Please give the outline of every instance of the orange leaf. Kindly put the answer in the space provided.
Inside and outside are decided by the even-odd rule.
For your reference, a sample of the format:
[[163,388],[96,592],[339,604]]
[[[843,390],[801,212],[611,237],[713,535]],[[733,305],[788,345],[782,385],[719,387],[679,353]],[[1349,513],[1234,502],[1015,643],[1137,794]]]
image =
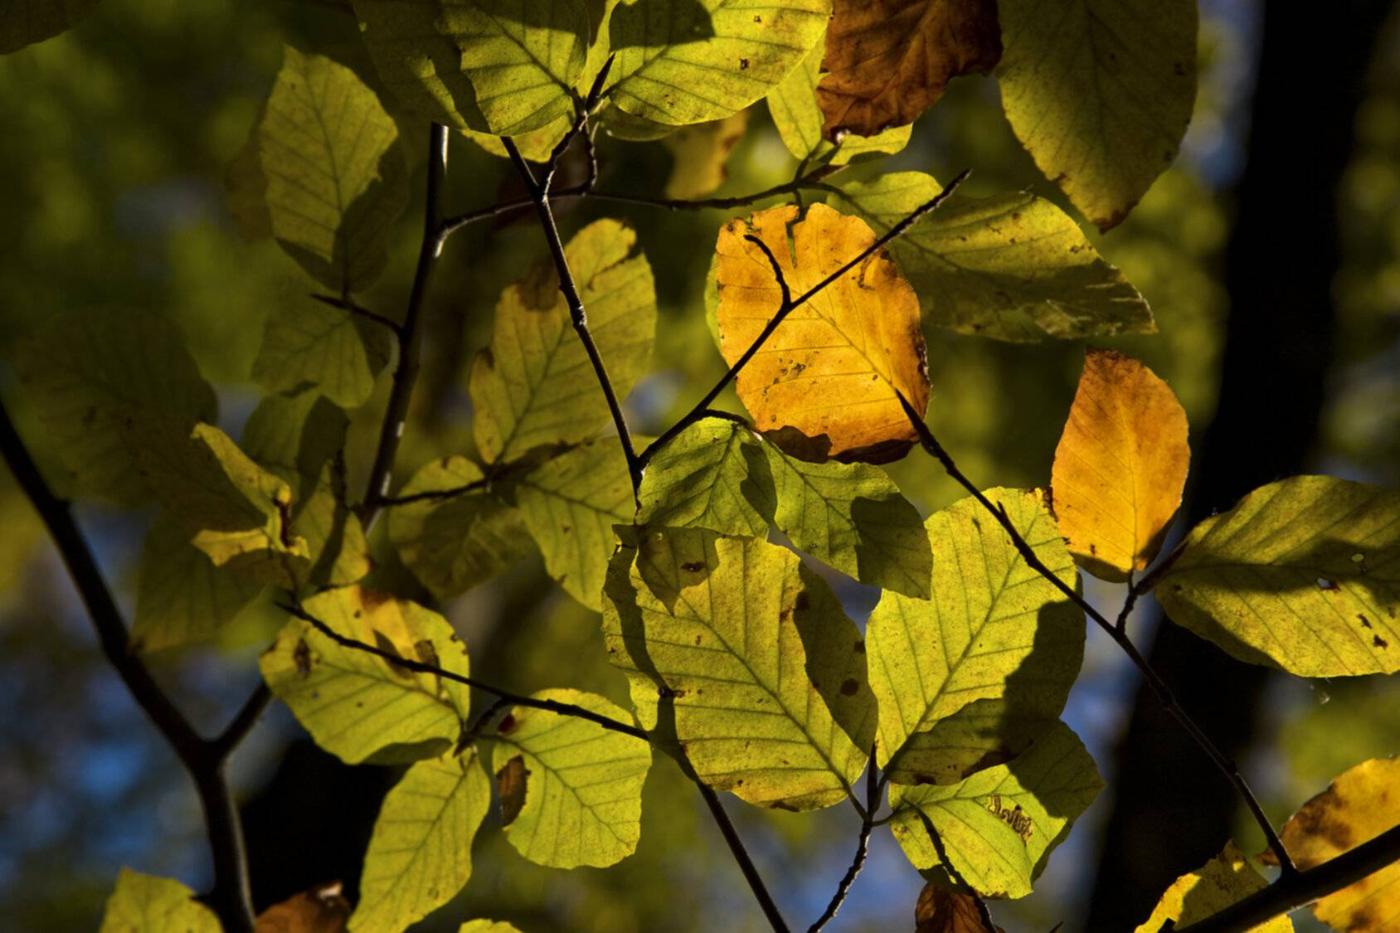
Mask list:
[[256,920],[255,933],[344,933],[352,909],[342,894],[342,885],[337,881],[296,895],[265,910]]
[[925,884],[918,897],[915,915],[917,933],[999,933],[1000,928],[991,926],[987,923],[976,895],[941,888],[930,882]]
[[1170,388],[1141,362],[1112,351],[1090,349],[1068,419],[1055,453],[1052,477],[1053,509],[1070,550],[1080,565],[1101,579],[1122,581],[1130,571],[1145,569],[1159,550],[1168,525],[1179,506],[1189,464],[1187,416]]
[[[759,428],[784,450],[803,459],[884,462],[902,457],[917,438],[896,395],[900,392],[922,413],[930,395],[918,298],[882,248],[795,309],[782,322],[737,377],[737,392]],[[773,252],[794,300],[875,243],[875,234],[865,222],[816,203],[799,222],[796,206],[777,207],[729,222],[720,232],[717,247],[718,322],[722,355],[733,366],[781,308],[782,294],[773,269],[760,247],[745,237],[756,236]]]

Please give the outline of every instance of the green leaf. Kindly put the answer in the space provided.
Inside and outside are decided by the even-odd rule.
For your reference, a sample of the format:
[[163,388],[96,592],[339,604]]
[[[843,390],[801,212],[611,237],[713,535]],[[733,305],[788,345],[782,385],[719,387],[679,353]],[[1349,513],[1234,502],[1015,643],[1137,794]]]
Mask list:
[[1054,4],[1033,0],[999,0],[1004,50],[998,74],[1004,110],[1014,131],[1046,177],[1053,179],[1085,215],[1105,231],[1119,223],[1176,155],[1192,111],[1196,90],[1197,4],[1151,0],[1075,0]]
[[[349,763],[408,761],[439,755],[458,738],[469,709],[469,688],[436,675],[416,673],[362,650],[339,645],[302,619],[291,618],[260,661],[261,672],[274,694],[284,701],[320,747]],[[397,656],[422,660],[465,677],[469,671],[467,653],[445,618],[417,604],[393,599],[353,586],[326,591],[305,601],[304,610],[341,635],[394,652]]]
[[87,16],[96,5],[97,0],[7,0],[0,8],[0,54],[10,53],[65,32]]
[[[499,786],[504,772],[512,777],[501,799],[510,801],[505,828],[508,840],[525,857],[534,863],[558,868],[607,867],[634,853],[641,832],[642,790],[652,758],[649,743],[581,719],[525,707],[515,707],[498,728],[492,759]],[[632,716],[600,696],[575,690],[559,689],[536,692],[532,698],[572,704],[629,724]]]
[[672,154],[672,168],[662,195],[669,199],[683,200],[698,199],[711,194],[723,184],[727,176],[727,161],[730,154],[743,138],[748,125],[748,111],[741,111],[725,119],[683,128],[667,136],[662,145]]
[[776,505],[776,494],[763,452],[763,442],[747,427],[727,419],[710,417],[697,420],[660,450],[646,467],[639,494],[640,506],[636,519],[637,525],[704,528],[725,534],[754,537],[766,537]]
[[126,505],[137,505],[152,496],[127,439],[132,424],[152,421],[171,425],[175,431],[192,429],[197,421],[215,421],[218,403],[211,387],[203,380],[178,328],[171,321],[153,312],[96,309],[48,316],[35,335],[14,356],[15,365],[44,426],[46,445],[57,453],[63,471],[58,485],[76,495],[102,497]]
[[1091,804],[1103,785],[1093,761],[1075,734],[1066,726],[1058,722],[1013,762],[983,770],[954,785],[892,786],[891,807],[897,812],[890,828],[911,862],[919,869],[941,867],[941,860],[924,824],[925,817],[939,837],[953,872],[982,896],[1018,898],[1030,894],[1032,881],[1043,869],[1051,849],[1063,839],[1074,820]]
[[348,925],[352,931],[403,930],[453,898],[469,880],[472,869],[472,841],[492,802],[490,782],[474,747],[462,753],[416,762],[385,797],[366,853],[361,882],[361,900]]
[[[1001,527],[973,498],[966,498],[931,516],[925,524],[927,539],[937,557],[926,580],[932,599],[914,599],[887,591],[871,615],[866,632],[871,684],[880,706],[878,761],[897,781],[917,783],[940,779],[956,746],[944,735],[920,736],[971,702],[985,698],[1002,700],[1006,707],[994,713],[994,728],[1014,744],[1018,721],[1053,719],[1062,709],[1083,661],[1084,614],[1024,561]],[[1007,515],[1041,561],[1068,585],[1078,585],[1075,566],[1039,493],[992,488],[986,496]]]
[[215,566],[209,556],[190,543],[190,534],[182,521],[162,513],[148,531],[142,551],[138,578],[136,610],[131,635],[136,651],[155,652],[211,639],[263,591],[263,585],[231,570]]
[[436,491],[454,491],[479,483],[479,488],[439,497],[426,497],[404,504],[393,505],[388,512],[389,536],[405,565],[439,599],[448,599],[486,580],[531,552],[528,535],[520,513],[496,497],[486,486],[485,477],[478,466],[463,456],[452,456],[426,464],[399,492],[399,498],[421,496]]
[[[889,246],[899,265],[920,296],[927,322],[959,332],[1015,342],[1153,333],[1157,328],[1145,300],[1117,269],[1103,260],[1072,219],[1050,202],[1023,192],[984,198],[955,196]],[[870,222],[877,232],[884,232],[942,189],[932,177],[915,171],[887,174],[871,182],[846,185],[837,197]]]
[[458,933],[521,933],[517,927],[504,921],[496,921],[485,919],[475,919],[464,923],[458,928]]
[[883,470],[866,464],[812,463],[787,456],[767,443],[764,447],[776,496],[775,524],[789,537],[795,546],[859,581],[920,598],[928,597],[930,568],[933,562],[928,538],[917,510],[908,502]]
[[354,408],[364,403],[373,391],[375,380],[389,360],[391,349],[391,336],[384,326],[338,308],[305,299],[295,301],[270,313],[265,324],[262,343],[253,366],[253,377],[266,391],[279,393],[299,392],[311,386],[335,404],[344,408]]
[[1397,672],[1400,661],[1400,492],[1325,476],[1297,476],[1269,484],[1249,493],[1231,511],[1204,520],[1191,531],[1175,561],[1153,590],[1170,618],[1243,661],[1274,666],[1301,676],[1325,677]]
[[300,392],[265,396],[251,414],[241,434],[241,446],[250,457],[294,487],[294,501],[299,503],[309,498],[320,484],[324,466],[344,447],[348,423],[345,413],[314,390],[307,389]]
[[678,126],[723,119],[759,100],[788,74],[821,39],[831,8],[827,0],[640,0],[614,8],[609,25],[610,46],[617,56],[609,76],[609,95],[617,106],[628,113],[656,123]]
[[344,501],[344,490],[336,490],[332,471],[328,466],[314,492],[296,508],[291,528],[293,533],[306,540],[311,566],[301,582],[317,586],[341,586],[356,582],[367,576],[372,568],[368,545],[361,522]]
[[514,497],[526,526],[540,548],[548,573],[573,597],[592,610],[601,609],[601,594],[609,560],[615,548],[613,524],[630,522],[633,510],[633,493],[626,459],[616,438],[605,438],[580,446],[545,461],[513,485]]
[[108,900],[99,933],[165,933],[176,929],[185,933],[219,933],[221,926],[213,911],[196,901],[191,890],[179,881],[139,873],[125,867],[120,872],[115,890]]
[[[476,408],[474,428],[477,445],[489,461],[511,460],[537,446],[583,440],[610,423],[608,408],[582,345],[572,327],[569,312],[551,266],[526,280],[506,288],[497,306],[492,346],[477,357],[470,379],[470,393]],[[652,273],[644,255],[630,256],[636,233],[614,220],[600,220],[583,229],[571,239],[564,251],[587,312],[589,327],[618,397],[622,399],[645,371],[654,338],[656,314]]]
[[[572,127],[574,121],[572,115],[566,114],[557,118],[552,122],[538,129],[510,137],[524,158],[531,162],[546,163],[554,149]],[[509,155],[501,137],[488,133],[469,130],[460,130],[467,138],[487,152],[499,158],[508,159]]]
[[804,569],[793,552],[760,539],[727,538],[699,529],[640,531],[640,542],[625,542],[613,559],[605,592],[604,629],[610,660],[628,674],[639,717],[648,730],[672,731],[701,781],[757,805],[799,810],[828,806],[844,798],[865,766],[874,726],[874,708],[865,677],[860,635],[824,582]]
[[266,198],[273,236],[308,273],[338,294],[361,290],[373,282],[385,266],[388,229],[407,204],[407,172],[397,141],[397,127],[374,93],[349,69],[320,55],[306,55],[289,45],[257,131],[259,162],[266,181]]

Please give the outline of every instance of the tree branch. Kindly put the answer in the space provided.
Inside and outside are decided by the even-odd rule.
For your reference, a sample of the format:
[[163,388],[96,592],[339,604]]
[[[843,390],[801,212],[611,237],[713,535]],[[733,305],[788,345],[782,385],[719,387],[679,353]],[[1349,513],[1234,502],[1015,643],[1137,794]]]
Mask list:
[[878,773],[873,745],[867,770],[866,799],[855,854],[849,867],[840,881],[834,894],[821,916],[809,928],[807,933],[818,933],[837,914],[865,863],[868,853],[868,844],[884,784]]
[[401,336],[401,328],[399,323],[383,315],[362,307],[351,299],[311,292],[310,297],[319,302],[348,312],[371,321],[387,329],[396,336]]
[[696,778],[692,778],[699,789],[704,800],[761,908],[772,929],[777,933],[788,933],[789,928],[772,898],[721,802],[713,789]]

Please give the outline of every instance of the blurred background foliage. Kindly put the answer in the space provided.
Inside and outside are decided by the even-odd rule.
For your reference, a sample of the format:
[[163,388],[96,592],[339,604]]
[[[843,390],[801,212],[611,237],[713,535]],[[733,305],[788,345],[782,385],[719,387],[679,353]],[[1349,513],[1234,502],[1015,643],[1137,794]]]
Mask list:
[[[332,56],[376,84],[353,20],[335,1],[105,0],[75,31],[0,59],[0,358],[0,386],[41,460],[44,442],[9,366],[35,322],[68,306],[156,307],[178,320],[205,375],[220,388],[222,427],[235,433],[259,396],[249,376],[265,318],[313,286],[274,243],[243,240],[226,204],[224,178],[279,67],[283,42]],[[0,724],[0,929],[91,929],[121,864],[202,886],[210,876],[197,802],[178,767],[102,661],[68,580],[26,504],[6,476],[0,479]],[[1151,302],[1161,334],[1110,343],[1146,360],[1180,395],[1198,435],[1213,414],[1227,298],[1222,268],[1247,130],[1262,1],[1202,3],[1201,90],[1182,156],[1119,229],[1090,238]],[[1326,471],[1393,484],[1400,478],[1400,29],[1393,15],[1371,67],[1339,202],[1342,267],[1335,281],[1337,333],[1322,434],[1313,458]],[[528,864],[489,827],[478,837],[477,870],[463,897],[424,928],[451,929],[465,916],[510,917],[527,930],[751,929],[760,921],[727,853],[677,769],[659,759],[647,786],[643,839],[637,854],[612,870],[551,871]],[[396,777],[390,769],[344,766],[312,746],[285,710],[275,709],[240,752],[233,769],[245,812],[258,907],[328,879],[353,885],[379,798]],[[931,424],[982,486],[1043,484],[1083,359],[1080,343],[1004,344],[930,332]],[[472,449],[465,371],[488,337],[499,291],[544,257],[528,213],[470,227],[450,242],[430,297],[425,367],[395,476],[402,480],[428,458]],[[535,559],[443,607],[473,651],[473,668],[520,692],[567,684],[627,702],[623,677],[604,663],[597,619],[548,583]],[[629,414],[641,433],[659,433],[724,369],[705,325],[702,288],[722,214],[574,202],[558,208],[566,232],[604,214],[631,221],[656,274],[660,319],[654,374],[633,395]],[[1310,685],[1275,679],[1247,763],[1279,818],[1352,763],[1400,750],[1400,691],[1393,679]],[[905,152],[854,174],[917,168],[945,179],[969,167],[973,195],[1027,188],[1067,206],[1011,136],[991,79],[962,78],[918,125]],[[795,918],[816,916],[848,861],[858,822],[845,808],[805,816],[730,806],[784,908]],[[255,683],[254,657],[276,623],[268,607],[252,607],[215,647],[157,659],[156,669],[198,721],[214,727]],[[1042,929],[1084,916],[1111,791],[1079,823],[1029,900],[993,907],[1007,930]],[[1113,751],[1137,682],[1096,631],[1067,716],[1113,783]],[[881,832],[837,929],[908,929],[920,879]],[[152,516],[84,505],[79,514],[111,579],[130,606],[141,537]],[[791,178],[794,166],[759,104],[730,160],[722,195],[754,191]],[[508,164],[460,137],[452,145],[447,203],[459,211],[523,193]],[[602,186],[662,192],[673,166],[667,146],[601,141]],[[415,197],[382,278],[362,303],[392,316],[405,300],[421,222]],[[917,455],[891,472],[925,513],[952,501],[953,487]],[[387,390],[387,373],[351,430],[363,466]],[[427,128],[403,121],[404,152],[420,178]],[[832,579],[860,623],[876,592]],[[426,597],[392,560],[376,570],[383,583]],[[1091,596],[1116,604],[1118,589],[1090,583]],[[1307,110],[1300,106],[1298,146],[1307,146]]]

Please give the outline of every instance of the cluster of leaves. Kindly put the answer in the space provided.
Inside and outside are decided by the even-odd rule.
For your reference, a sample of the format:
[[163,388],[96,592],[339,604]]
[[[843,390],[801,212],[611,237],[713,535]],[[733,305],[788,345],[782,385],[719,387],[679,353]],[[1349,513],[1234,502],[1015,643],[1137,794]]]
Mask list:
[[[531,862],[559,868],[612,865],[635,851],[653,748],[673,757],[697,783],[757,806],[806,811],[851,801],[867,834],[883,823],[932,885],[919,908],[921,930],[987,929],[984,898],[1022,898],[1102,784],[1091,756],[1059,717],[1082,663],[1086,611],[1131,648],[1121,624],[1135,599],[1154,592],[1173,619],[1240,659],[1315,678],[1400,671],[1400,494],[1323,476],[1292,477],[1258,490],[1159,557],[1188,476],[1187,419],[1170,388],[1134,359],[1091,350],[1045,490],[982,489],[924,519],[880,466],[921,446],[956,471],[921,419],[931,396],[924,335],[939,328],[1006,341],[1108,337],[1156,329],[1146,302],[1058,206],[1025,192],[966,198],[917,171],[850,181],[841,170],[902,149],[912,123],[955,75],[995,70],[1008,120],[1043,172],[1101,229],[1118,224],[1175,154],[1194,99],[1195,12],[1192,3],[1000,0],[764,0],[352,0],[365,41],[398,117],[448,126],[519,165],[551,240],[553,262],[505,289],[469,378],[475,450],[434,459],[387,499],[372,468],[368,494],[352,501],[346,427],[398,349],[395,390],[412,391],[414,326],[364,309],[355,300],[384,270],[390,226],[407,206],[409,183],[396,117],[349,67],[290,47],[246,147],[230,170],[230,208],[249,235],[273,237],[326,294],[277,309],[251,374],[266,392],[237,441],[216,427],[217,401],[170,321],[152,312],[99,310],[55,316],[21,357],[22,374],[59,459],[50,476],[73,494],[162,509],[145,542],[133,639],[146,652],[203,641],[268,590],[286,611],[285,626],[260,661],[264,679],[320,746],[345,761],[407,765],[379,812],[354,909],[311,895],[273,911],[328,911],[356,930],[400,930],[450,900],[470,878],[472,838],[494,805],[511,844]],[[648,371],[657,318],[651,268],[626,224],[600,219],[559,242],[548,200],[560,155],[599,129],[623,140],[665,139],[679,166],[667,197],[703,197],[721,181],[723,158],[761,99],[800,168],[783,194],[818,196],[731,218],[719,229],[706,297],[727,378],[694,410],[637,453],[618,404]],[[565,687],[515,697],[473,679],[466,648],[437,611],[377,588],[367,526],[383,510],[396,556],[439,601],[460,595],[535,551],[566,594],[601,615],[608,659],[628,676],[632,709]],[[1394,762],[1367,762],[1305,808],[1283,833],[1294,859],[1311,864],[1373,836]],[[1234,848],[1173,886],[1143,930],[1202,918],[1264,884]],[[124,873],[106,927],[218,929],[218,921],[177,883]],[[818,565],[884,591],[863,632],[846,613]],[[1130,586],[1119,625],[1104,622],[1080,596],[1080,570]],[[1357,930],[1365,891],[1346,889],[1316,906],[1323,920]],[[4,49],[40,39],[63,25],[6,10]],[[706,407],[732,381],[749,419]],[[391,404],[376,461],[391,460],[400,428]],[[424,243],[431,264],[450,224]],[[473,686],[498,699],[473,710]]]

